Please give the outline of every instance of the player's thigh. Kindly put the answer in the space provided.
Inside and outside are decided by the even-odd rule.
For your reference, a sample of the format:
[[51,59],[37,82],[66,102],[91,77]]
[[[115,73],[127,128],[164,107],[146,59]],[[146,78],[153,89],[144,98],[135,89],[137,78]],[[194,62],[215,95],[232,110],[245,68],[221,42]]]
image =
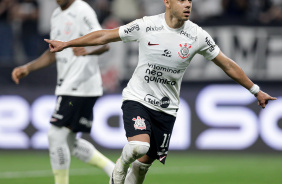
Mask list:
[[146,142],[150,143],[150,136],[147,134],[138,134],[140,135],[131,136],[133,137],[128,137],[128,141],[137,141]]
[[124,130],[125,128],[127,138],[134,139],[134,138],[142,140],[147,138],[150,137],[151,133],[151,128],[150,117],[148,113],[146,108],[141,104],[137,102],[133,101],[124,101],[122,106],[124,125]]

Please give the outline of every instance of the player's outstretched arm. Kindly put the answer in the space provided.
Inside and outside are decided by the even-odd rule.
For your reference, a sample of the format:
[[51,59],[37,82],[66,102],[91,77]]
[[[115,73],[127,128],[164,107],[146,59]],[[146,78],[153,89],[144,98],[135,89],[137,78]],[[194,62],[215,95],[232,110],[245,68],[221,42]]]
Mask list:
[[89,33],[89,34],[83,36],[76,39],[65,42],[56,40],[52,40],[44,39],[47,43],[49,43],[50,52],[59,52],[69,47],[82,47],[89,46],[104,45],[111,42],[121,41],[121,39],[119,36],[119,28],[115,28],[117,29],[105,30],[101,30]]
[[40,57],[24,65],[14,68],[11,75],[13,81],[17,84],[19,84],[19,80],[22,78],[26,77],[30,72],[35,71],[48,66],[55,62],[56,61],[55,56],[55,54],[50,52],[49,50],[46,50]]
[[215,64],[219,66],[225,73],[235,81],[244,87],[252,92],[256,97],[258,101],[258,105],[260,105],[263,109],[266,106],[269,100],[275,100],[278,98],[273,97],[262,91],[250,80],[244,72],[239,66],[238,64],[237,64],[232,60],[226,56],[220,51],[220,52],[216,58],[212,60]]

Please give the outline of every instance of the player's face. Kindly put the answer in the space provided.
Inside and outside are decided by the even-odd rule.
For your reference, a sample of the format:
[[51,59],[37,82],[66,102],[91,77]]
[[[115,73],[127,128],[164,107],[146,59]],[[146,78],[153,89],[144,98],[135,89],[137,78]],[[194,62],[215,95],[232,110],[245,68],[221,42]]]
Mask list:
[[189,19],[191,13],[192,5],[192,0],[168,0],[169,6],[169,10],[170,10],[172,15],[176,18],[181,21],[185,21]]

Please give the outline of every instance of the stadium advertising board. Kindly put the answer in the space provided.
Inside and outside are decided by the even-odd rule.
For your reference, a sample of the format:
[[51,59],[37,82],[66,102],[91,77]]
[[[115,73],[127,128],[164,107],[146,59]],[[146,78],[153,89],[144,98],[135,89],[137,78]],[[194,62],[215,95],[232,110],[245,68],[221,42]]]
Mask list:
[[[181,90],[181,101],[175,126],[171,139],[170,146],[170,150],[218,150],[259,151],[265,152],[278,151],[282,151],[282,128],[281,124],[282,116],[282,98],[279,94],[281,83],[273,83],[260,85],[263,89],[278,99],[269,103],[266,109],[262,109],[256,105],[256,99],[246,90],[242,87],[236,84],[220,83],[184,83]],[[44,93],[33,91],[29,89],[28,91],[23,90],[17,93],[10,93],[6,89],[6,95],[0,95],[0,149],[48,149],[47,134],[49,124],[49,120],[55,106],[56,97],[52,95],[43,95]],[[125,133],[123,127],[121,105],[122,100],[120,94],[108,94],[100,98],[97,102],[94,109],[95,117],[94,123],[91,134],[87,138],[96,145],[108,149],[121,149],[126,142]],[[166,135],[166,140],[170,138],[170,135]]]

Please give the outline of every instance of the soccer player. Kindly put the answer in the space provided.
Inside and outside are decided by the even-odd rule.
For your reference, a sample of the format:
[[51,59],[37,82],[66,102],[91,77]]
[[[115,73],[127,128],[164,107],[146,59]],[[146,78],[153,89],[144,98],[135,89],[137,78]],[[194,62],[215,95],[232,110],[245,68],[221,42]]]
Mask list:
[[[89,133],[91,129],[93,118],[93,107],[97,99],[103,93],[101,76],[98,64],[98,55],[108,51],[109,45],[104,45],[93,48],[69,48],[59,53],[51,53],[48,49],[38,58],[22,66],[15,68],[12,73],[12,78],[17,85],[20,79],[27,76],[31,72],[35,71],[48,66],[56,62],[57,68],[57,82],[56,91],[57,101],[55,110],[50,121],[51,125],[48,133],[50,160],[56,184],[69,184],[69,175],[70,159],[72,155],[85,162],[102,169],[110,176],[114,167],[114,163],[99,152],[92,144],[85,140],[80,138],[76,138],[77,132],[82,132]],[[101,29],[94,11],[86,2],[79,0],[57,0],[59,7],[53,13],[51,19],[51,39],[70,40],[93,31]]]
[[[102,30],[91,33],[77,39],[67,41],[47,40],[51,52],[58,52],[70,47],[77,47],[95,45],[102,45],[110,42],[121,41],[125,42],[136,41],[139,43],[139,59],[138,64],[127,86],[123,91],[123,102],[122,106],[124,125],[128,142],[124,147],[120,157],[117,161],[112,175],[110,180],[110,184],[139,184],[143,183],[146,174],[153,161],[157,159],[164,164],[168,152],[169,142],[179,106],[179,97],[181,81],[185,71],[195,54],[202,54],[206,59],[211,60],[223,70],[228,76],[254,94],[257,99],[260,106],[264,109],[269,100],[277,99],[260,90],[259,86],[253,83],[236,63],[222,53],[209,34],[200,27],[189,20],[192,6],[192,0],[163,0],[166,8],[165,13],[136,20],[128,24],[112,30]],[[132,162],[132,167],[128,173],[128,168]]]

